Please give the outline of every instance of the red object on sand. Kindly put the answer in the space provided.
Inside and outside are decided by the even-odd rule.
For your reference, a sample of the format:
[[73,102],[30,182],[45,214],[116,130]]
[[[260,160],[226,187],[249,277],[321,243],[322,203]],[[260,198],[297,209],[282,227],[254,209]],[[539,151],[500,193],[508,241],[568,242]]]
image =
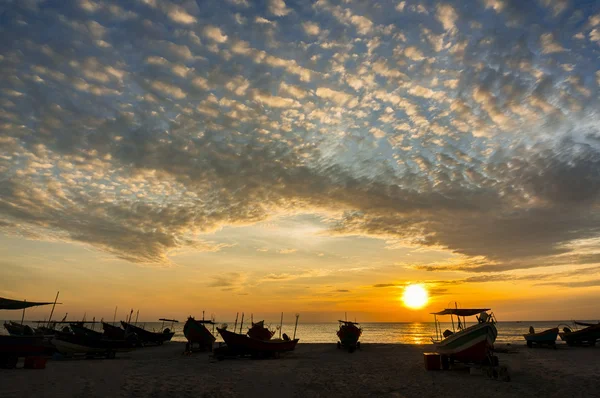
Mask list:
[[425,369],[428,370],[440,370],[441,368],[441,355],[438,353],[424,353],[424,359]]
[[45,369],[47,359],[43,357],[32,356],[30,357],[26,357],[24,363],[24,368],[29,369]]

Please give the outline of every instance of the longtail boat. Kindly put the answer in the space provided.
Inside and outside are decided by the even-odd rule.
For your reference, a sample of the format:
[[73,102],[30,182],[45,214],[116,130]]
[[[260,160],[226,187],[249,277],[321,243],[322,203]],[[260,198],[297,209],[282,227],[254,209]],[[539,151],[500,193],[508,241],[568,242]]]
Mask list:
[[146,344],[152,344],[161,345],[165,342],[170,341],[174,334],[169,328],[164,329],[163,332],[152,332],[144,329],[123,321],[121,321],[123,328],[127,331],[135,333],[139,339],[141,343]]
[[102,322],[103,332],[104,330],[104,335],[108,337],[109,338],[117,340],[121,340],[126,338],[126,331],[120,327],[119,326],[115,326],[105,322]]
[[259,340],[270,340],[273,336],[275,332],[270,330],[264,326],[264,320],[254,323],[252,323],[250,328],[247,333],[248,336]]
[[3,325],[10,335],[15,336],[31,336],[36,334],[32,328],[27,325],[22,325],[16,322],[11,321],[3,323],[5,324]]
[[534,328],[530,327],[529,333],[523,335],[527,343],[527,346],[531,348],[534,344],[539,345],[547,345],[551,347],[556,348],[556,341],[559,331],[558,327],[549,329],[541,332],[536,333]]
[[559,333],[561,340],[565,341],[567,345],[572,346],[581,345],[585,345],[594,346],[599,338],[600,340],[600,323],[596,324],[592,324],[580,322],[574,322],[575,324],[587,326],[587,327],[578,330],[567,326],[563,327],[563,331]]
[[[437,352],[451,360],[455,360],[465,363],[485,363],[493,357],[491,353],[493,349],[493,345],[497,337],[496,321],[493,314],[488,314],[489,309],[470,309],[448,308],[439,312],[433,313],[436,333],[436,339],[431,338],[436,346]],[[446,330],[441,332],[441,325],[436,317],[450,314],[454,331]],[[477,323],[471,326],[467,327],[465,317],[472,316],[477,316]],[[454,317],[456,317],[456,329],[455,326]]]
[[217,328],[217,329],[227,346],[229,351],[235,355],[250,355],[259,357],[262,356],[276,356],[282,352],[293,351],[298,343],[299,339],[289,339],[286,334],[283,339],[259,340],[243,334],[239,334],[229,331],[224,328]]
[[[47,355],[51,354],[53,348],[43,336],[0,336],[0,367],[7,368],[14,368],[18,361],[19,357]],[[50,302],[31,302],[0,298],[0,310],[23,310],[35,306],[39,306],[52,304],[56,304],[56,299],[54,303]],[[12,326],[19,325],[13,322],[7,324]]]
[[127,352],[134,348],[133,343],[123,340],[115,340],[109,339],[102,335],[94,336],[87,334],[80,334],[61,332],[57,332],[51,342],[58,352],[65,355],[84,354],[88,356],[95,355],[102,355],[108,358],[114,358],[116,352]]
[[360,348],[360,344],[359,339],[362,334],[362,330],[358,323],[354,322],[339,320],[338,322],[340,323],[339,328],[337,332],[337,336],[339,339],[337,346],[339,348],[347,348],[349,352],[353,352],[355,349]]
[[93,330],[84,326],[83,327],[83,323],[70,323],[70,328],[74,334],[79,335],[95,338],[102,338],[104,333]]
[[206,328],[205,324],[213,324],[213,321],[197,320],[190,316],[187,320],[184,326],[183,331],[185,336],[188,341],[189,346],[190,350],[195,343],[202,349],[212,350],[213,344],[216,340],[215,336]]

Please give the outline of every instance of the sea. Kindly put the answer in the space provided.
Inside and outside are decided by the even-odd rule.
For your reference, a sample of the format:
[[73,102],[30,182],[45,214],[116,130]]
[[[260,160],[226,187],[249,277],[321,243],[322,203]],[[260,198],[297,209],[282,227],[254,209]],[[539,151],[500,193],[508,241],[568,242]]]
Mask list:
[[[411,344],[430,344],[436,333],[435,324],[431,322],[415,323],[371,323],[367,322],[359,324],[363,331],[361,338],[362,343]],[[574,328],[572,321],[523,321],[519,322],[497,322],[498,334],[497,343],[524,343],[523,334],[527,333],[532,325],[536,331],[540,331],[559,326],[568,326]],[[300,343],[331,343],[337,341],[336,332],[339,326],[337,322],[333,323],[305,323],[299,322],[295,331],[295,336],[300,339]],[[169,326],[175,334],[172,340],[182,342],[186,341],[183,331],[184,322],[176,323],[172,326],[161,322],[137,322],[139,326],[151,331],[160,331]],[[281,330],[291,338],[294,336],[294,323],[284,323]],[[275,337],[279,337],[279,323],[265,323],[266,326],[275,331]],[[441,330],[452,329],[452,323],[440,323]],[[87,324],[86,326],[101,331],[101,323]],[[214,332],[217,337],[217,341],[222,341],[218,335],[216,327],[223,325],[220,323],[215,326]],[[236,323],[231,321],[228,325],[228,330],[232,330]],[[242,325],[242,330],[247,330],[249,324]],[[25,323],[35,328],[36,324],[25,322]],[[0,334],[8,334],[3,327]],[[214,329],[211,325],[207,325],[210,331]],[[238,322],[236,330],[241,328]],[[597,321],[592,320],[587,322],[596,323]],[[473,323],[467,323],[468,327]]]

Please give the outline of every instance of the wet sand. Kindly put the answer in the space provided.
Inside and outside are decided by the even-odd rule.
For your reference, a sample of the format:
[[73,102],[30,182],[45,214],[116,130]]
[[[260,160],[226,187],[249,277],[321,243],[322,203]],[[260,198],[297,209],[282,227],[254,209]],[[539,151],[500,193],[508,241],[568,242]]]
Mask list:
[[424,369],[423,352],[431,351],[432,346],[364,344],[361,350],[351,353],[336,349],[335,344],[299,344],[296,350],[279,359],[252,360],[246,359],[218,361],[210,359],[207,353],[195,353],[190,356],[182,355],[184,344],[171,343],[160,347],[150,347],[124,354],[118,354],[116,359],[84,359],[49,361],[45,370],[0,370],[0,397],[6,397],[213,397],[380,397],[500,397],[585,397],[600,396],[600,349],[561,346],[556,350],[537,348],[529,349],[524,346],[509,346],[510,353],[499,353],[500,363],[508,366],[512,380],[508,382],[489,379],[482,375],[471,375],[468,370],[428,371]]

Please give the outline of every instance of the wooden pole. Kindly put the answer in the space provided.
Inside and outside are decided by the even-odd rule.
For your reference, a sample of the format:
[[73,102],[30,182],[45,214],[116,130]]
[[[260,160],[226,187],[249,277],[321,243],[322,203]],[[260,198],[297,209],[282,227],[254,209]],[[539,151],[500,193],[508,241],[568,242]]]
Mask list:
[[282,336],[282,331],[283,315],[283,311],[281,314],[280,326],[279,335],[280,340]]
[[59,291],[58,291],[54,302],[53,305],[47,327],[50,327],[50,322],[52,318],[52,317],[55,307],[57,301],[59,296]]
[[113,320],[113,326],[114,326],[116,321],[116,317],[118,306],[115,307],[115,308]]
[[202,319],[204,322],[205,318],[205,312],[203,309],[203,315]]
[[[21,322],[21,326],[23,325],[25,313],[25,308],[23,308],[22,318]],[[26,300],[23,301],[26,303]]]
[[295,339],[297,327],[298,324],[299,314],[296,314],[296,319],[294,331],[293,337],[293,341]]
[[234,329],[233,332],[234,330],[234,334],[237,329],[237,325],[239,313],[238,311],[236,314],[235,324],[234,325]]
[[242,313],[242,315],[240,325],[240,334],[242,334],[243,323],[244,319],[244,313]]

